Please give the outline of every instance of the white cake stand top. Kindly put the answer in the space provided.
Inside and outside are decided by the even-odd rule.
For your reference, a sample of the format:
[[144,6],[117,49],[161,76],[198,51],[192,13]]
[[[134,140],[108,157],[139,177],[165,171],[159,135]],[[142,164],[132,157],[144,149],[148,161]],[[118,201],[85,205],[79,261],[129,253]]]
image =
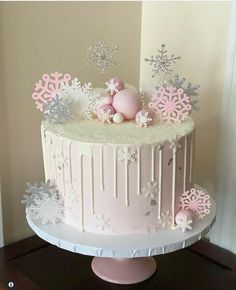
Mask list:
[[195,219],[193,229],[184,233],[180,230],[165,229],[161,230],[156,233],[148,234],[116,235],[108,235],[85,232],[80,232],[76,229],[64,223],[49,224],[43,225],[36,220],[30,210],[26,206],[26,216],[28,224],[39,237],[60,248],[76,253],[93,256],[116,258],[128,258],[152,256],[172,252],[187,247],[201,239],[211,228],[215,221],[216,210],[214,201],[211,199],[212,206],[210,214],[201,219]]

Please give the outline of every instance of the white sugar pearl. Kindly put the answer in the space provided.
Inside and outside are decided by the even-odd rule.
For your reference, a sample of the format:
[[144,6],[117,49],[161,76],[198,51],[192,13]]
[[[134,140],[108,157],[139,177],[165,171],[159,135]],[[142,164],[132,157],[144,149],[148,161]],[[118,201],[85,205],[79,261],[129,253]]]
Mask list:
[[123,122],[124,121],[124,117],[122,113],[115,113],[113,117],[113,122],[117,124],[119,124]]

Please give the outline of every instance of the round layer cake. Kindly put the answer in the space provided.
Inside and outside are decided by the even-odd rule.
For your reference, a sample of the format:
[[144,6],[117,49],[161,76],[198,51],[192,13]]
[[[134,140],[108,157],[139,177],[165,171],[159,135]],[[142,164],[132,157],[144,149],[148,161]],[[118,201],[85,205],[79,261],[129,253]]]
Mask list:
[[122,235],[129,234],[158,232],[163,223],[169,223],[174,227],[176,214],[179,209],[179,198],[181,194],[193,186],[192,173],[194,150],[194,120],[189,116],[182,124],[168,124],[154,123],[150,128],[139,128],[135,122],[126,122],[119,124],[102,124],[94,120],[74,120],[64,124],[56,124],[46,121],[42,121],[42,139],[45,174],[45,178],[54,181],[65,204],[64,217],[64,222],[82,231],[104,234],[117,234]]

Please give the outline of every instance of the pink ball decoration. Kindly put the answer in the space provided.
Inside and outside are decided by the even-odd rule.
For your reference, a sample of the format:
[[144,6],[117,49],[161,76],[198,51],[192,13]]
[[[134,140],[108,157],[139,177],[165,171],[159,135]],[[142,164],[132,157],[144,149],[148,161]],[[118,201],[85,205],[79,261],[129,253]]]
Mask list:
[[103,99],[103,104],[106,104],[111,105],[113,101],[113,97],[109,95],[110,96],[105,96]]
[[116,94],[118,92],[124,89],[124,82],[118,78],[116,77],[114,77],[107,82],[106,83],[107,87],[106,91],[108,91],[112,96]]
[[176,214],[175,219],[176,223],[178,227],[178,228],[182,229],[183,232],[185,232],[192,229],[193,219],[193,213],[191,211],[187,210],[181,210]]
[[139,127],[147,127],[151,125],[153,121],[153,114],[151,112],[144,110],[139,111],[136,115],[136,116],[135,120]]
[[125,89],[118,92],[118,93],[114,95],[112,104],[116,111],[123,114],[126,120],[130,120],[135,119],[136,114],[141,110],[142,106],[142,102],[140,97],[138,93],[132,90],[128,89]]
[[97,116],[99,120],[103,123],[111,123],[112,121],[113,115],[115,114],[115,110],[114,109],[111,105],[105,104],[102,105],[97,108]]

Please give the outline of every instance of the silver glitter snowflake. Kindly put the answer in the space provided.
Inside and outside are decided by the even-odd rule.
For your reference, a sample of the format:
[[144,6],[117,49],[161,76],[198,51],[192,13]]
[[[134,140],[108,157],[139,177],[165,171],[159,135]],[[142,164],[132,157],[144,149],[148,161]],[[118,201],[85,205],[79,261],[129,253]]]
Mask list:
[[35,184],[27,183],[26,193],[29,193],[23,196],[25,200],[22,200],[22,203],[26,203],[28,207],[34,215],[35,219],[40,221],[43,224],[51,223],[55,223],[62,219],[64,214],[64,206],[62,201],[57,190],[56,190],[54,185],[52,185],[50,179],[46,183],[42,182],[38,185],[36,182]]
[[104,217],[104,215],[102,214],[98,216],[96,216],[96,227],[100,229],[102,231],[103,231],[110,228],[110,218]]
[[136,161],[136,157],[137,151],[134,149],[129,148],[131,147],[126,147],[124,148],[120,148],[118,151],[119,160],[120,162],[124,161],[129,164],[129,163],[134,162]]
[[165,44],[162,44],[161,47],[162,48],[158,50],[158,52],[157,56],[151,56],[151,58],[145,58],[145,61],[149,63],[152,68],[153,73],[152,77],[160,76],[161,74],[162,78],[162,82],[164,80],[164,76],[167,75],[171,75],[173,71],[171,68],[172,65],[176,63],[177,59],[178,60],[182,58],[179,56],[175,57],[173,54],[170,56],[167,55],[167,51],[165,48]]
[[192,105],[192,109],[196,111],[200,110],[199,109],[198,105],[198,100],[192,100],[193,97],[197,97],[199,93],[198,92],[200,85],[199,84],[195,85],[194,85],[190,82],[187,83],[187,85],[185,85],[186,79],[184,78],[180,78],[179,74],[175,75],[173,80],[169,80],[169,84],[170,84],[178,89],[180,88],[183,89],[183,93],[190,97],[191,100],[190,103]]
[[90,57],[87,63],[88,66],[92,64],[98,67],[99,70],[101,74],[105,74],[104,73],[108,67],[113,66],[118,66],[118,63],[114,58],[118,48],[117,46],[113,47],[111,47],[103,40],[99,40],[95,47],[88,46],[87,51],[89,53]]
[[167,210],[166,212],[162,213],[161,212],[161,216],[159,220],[159,223],[162,228],[170,228],[171,226],[172,221],[172,217],[169,211]]
[[147,183],[146,187],[143,188],[143,192],[146,198],[150,197],[151,198],[153,199],[157,197],[159,192],[158,186],[157,182],[153,181]]
[[67,99],[63,98],[62,98],[57,94],[51,101],[44,104],[43,106],[43,110],[45,118],[49,120],[50,122],[55,123],[64,123],[72,119],[72,102]]

